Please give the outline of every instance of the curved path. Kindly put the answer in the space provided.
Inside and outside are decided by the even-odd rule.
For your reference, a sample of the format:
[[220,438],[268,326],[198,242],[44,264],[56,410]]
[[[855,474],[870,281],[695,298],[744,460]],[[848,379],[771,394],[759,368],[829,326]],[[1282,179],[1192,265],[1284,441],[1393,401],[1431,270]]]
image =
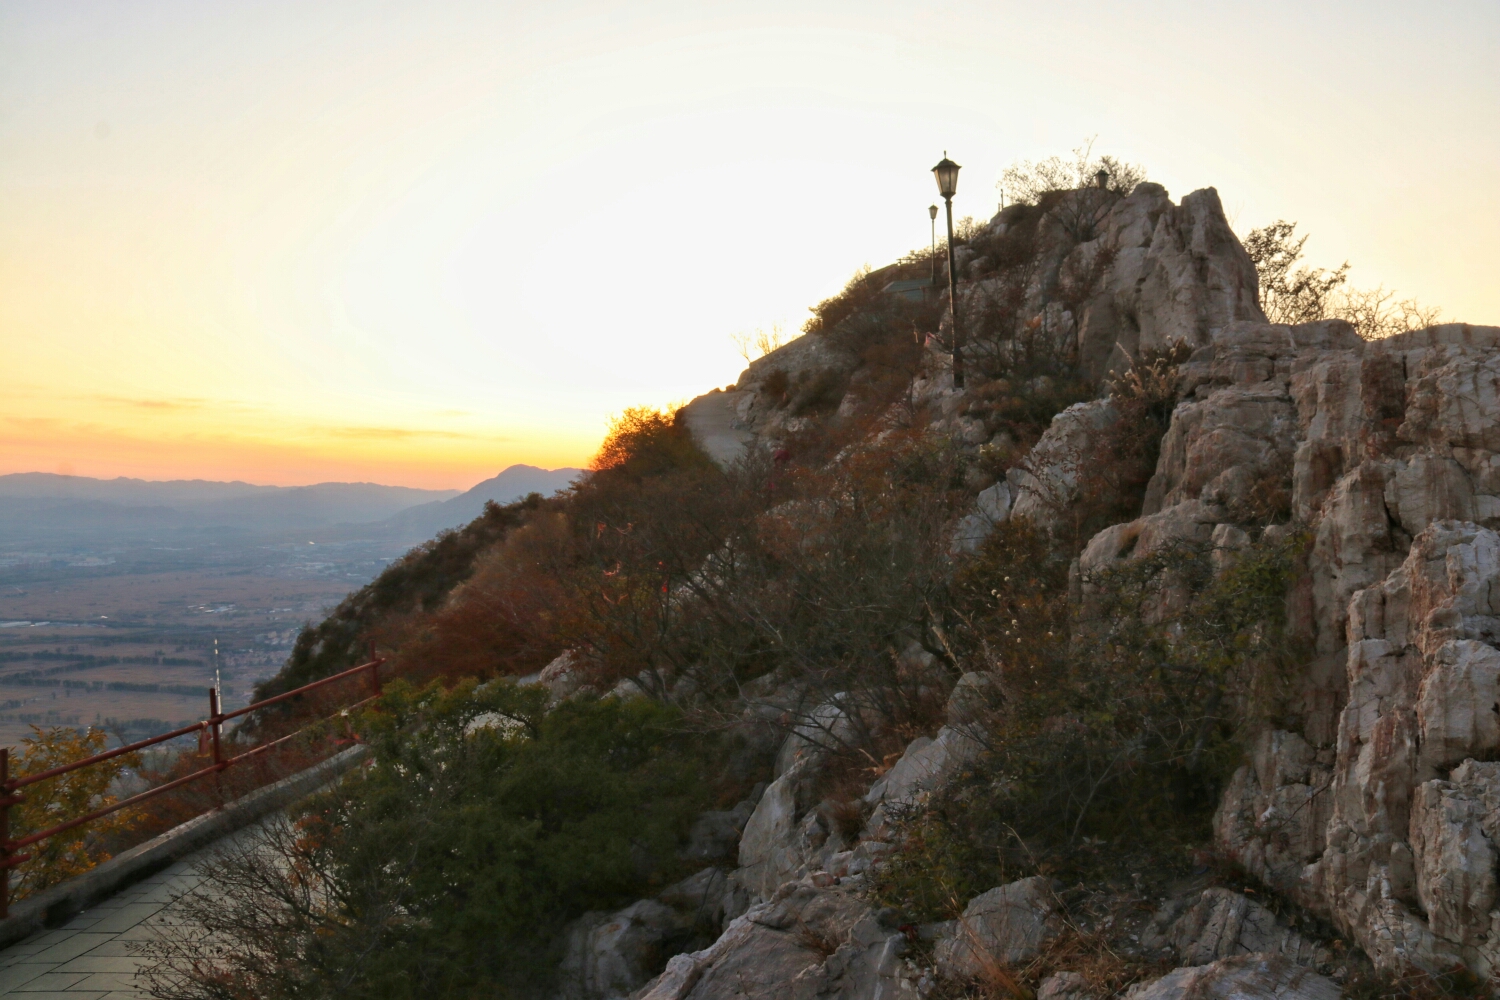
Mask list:
[[253,834],[262,824],[256,824],[177,862],[166,869],[79,913],[62,926],[30,937],[0,952],[0,996],[29,1000],[144,1000],[150,996],[136,977],[143,960],[135,955],[134,944],[171,931],[171,925],[158,915],[170,900],[198,887],[202,880],[195,869],[199,862],[228,843]]

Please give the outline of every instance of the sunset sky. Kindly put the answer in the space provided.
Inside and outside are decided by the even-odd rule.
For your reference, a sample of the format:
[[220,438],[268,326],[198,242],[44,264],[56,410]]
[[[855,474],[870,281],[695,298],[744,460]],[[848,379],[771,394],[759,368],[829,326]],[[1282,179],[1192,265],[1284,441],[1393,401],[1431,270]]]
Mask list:
[[1500,324],[1500,3],[1332,3],[654,2],[391,0],[9,0],[0,7],[0,471],[242,480],[287,485],[344,479],[463,489],[516,461],[551,467],[586,462],[612,414],[631,404],[668,404],[734,381],[743,365],[732,334],[799,324],[863,262],[878,266],[927,241],[932,165],[946,150],[963,165],[956,211],[988,218],[1006,164],[1066,151],[1097,134],[1096,150],[1139,163],[1175,197],[1214,185],[1240,233],[1281,217],[1301,223],[1314,264],[1352,263],[1355,284],[1391,286],[1460,320]]

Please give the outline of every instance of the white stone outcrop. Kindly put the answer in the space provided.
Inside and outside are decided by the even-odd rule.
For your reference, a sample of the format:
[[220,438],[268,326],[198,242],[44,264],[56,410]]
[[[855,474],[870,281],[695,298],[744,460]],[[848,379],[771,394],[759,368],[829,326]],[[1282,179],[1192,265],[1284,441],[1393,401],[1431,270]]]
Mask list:
[[941,975],[960,980],[981,976],[994,967],[1024,962],[1036,956],[1045,942],[1063,930],[1059,903],[1048,879],[1034,876],[986,891],[968,902],[962,915],[952,923],[949,932],[939,939],[934,950],[936,968]]
[[1056,415],[1049,427],[1021,465],[1008,471],[1009,491],[1013,499],[1010,516],[1028,519],[1038,524],[1049,525],[1056,523],[1076,500],[1081,476],[1087,463],[1095,460],[1101,447],[1101,435],[1119,417],[1111,401],[1105,399],[1074,404]]
[[893,816],[924,804],[932,794],[945,786],[963,769],[972,765],[986,748],[974,723],[943,726],[934,738],[919,737],[909,744],[901,757],[886,774],[873,783],[864,800],[874,808],[863,834],[868,839],[885,840],[892,836],[887,823]]
[[[1500,971],[1500,916],[1492,872],[1498,856],[1484,807],[1490,775],[1483,761],[1500,750],[1500,612],[1488,592],[1500,569],[1500,384],[1500,330],[1454,324],[1366,344],[1345,324],[1332,321],[1291,327],[1241,321],[1224,327],[1179,368],[1181,392],[1140,519],[1106,529],[1090,541],[1078,563],[1084,609],[1097,574],[1182,542],[1211,550],[1215,566],[1230,566],[1244,548],[1243,528],[1278,518],[1297,518],[1312,531],[1306,584],[1289,597],[1293,624],[1306,630],[1315,644],[1298,691],[1299,730],[1265,733],[1226,791],[1214,823],[1218,844],[1256,875],[1331,919],[1383,966],[1411,963],[1434,970],[1460,962],[1485,975]],[[1162,616],[1179,609],[1168,579],[1162,585]]]
[[729,996],[750,1000],[786,1000],[812,996],[849,1000],[918,1000],[914,971],[903,960],[907,937],[893,928],[882,927],[870,906],[845,889],[819,886],[811,879],[785,885],[772,899],[755,906],[731,923],[710,947],[670,958],[665,971],[637,994],[638,1000],[718,1000]]
[[566,953],[560,968],[562,995],[568,998],[614,998],[627,996],[650,978],[653,965],[666,942],[685,929],[686,923],[676,911],[655,900],[641,900],[613,914],[589,913],[572,924],[566,936]]
[[1301,734],[1269,729],[1253,745],[1250,765],[1238,769],[1224,793],[1213,822],[1217,841],[1255,876],[1315,906],[1320,902],[1299,885],[1305,868],[1320,857],[1326,846],[1325,833],[1331,809],[1334,750],[1314,748]]
[[1002,480],[981,491],[976,498],[974,511],[959,520],[950,547],[950,552],[954,554],[975,552],[989,536],[1010,514],[1012,494],[1008,482]]
[[[1257,306],[1254,270],[1225,223],[1214,191],[1195,192],[1174,206],[1160,187],[1143,183],[1128,197],[1078,194],[1038,224],[1038,258],[1024,306],[1046,334],[1070,337],[1084,371],[1097,377],[1154,351],[1185,345],[1192,353],[1179,367],[1179,397],[1139,517],[1096,534],[1078,559],[1077,593],[1086,622],[1092,583],[1111,570],[1186,544],[1206,551],[1221,571],[1235,563],[1253,540],[1307,532],[1306,572],[1288,598],[1288,619],[1312,647],[1289,700],[1294,719],[1261,736],[1225,791],[1214,825],[1217,845],[1258,877],[1326,917],[1384,967],[1411,963],[1434,970],[1461,963],[1484,975],[1500,974],[1499,776],[1488,760],[1500,754],[1500,634],[1500,536],[1500,329],[1449,324],[1369,343],[1339,320],[1287,326],[1266,323]],[[973,551],[998,521],[1019,516],[1047,526],[1075,504],[1085,466],[1107,442],[1117,412],[1109,401],[1091,401],[1061,412],[1028,457],[982,495],[951,541],[955,552]],[[861,845],[840,843],[799,796],[798,766],[817,757],[816,738],[792,745],[744,831],[737,877],[761,900],[838,856],[847,868]],[[770,443],[790,427],[786,398],[771,401],[761,387],[846,378],[856,363],[829,338],[809,336],[751,366],[734,393],[732,427]],[[873,793],[868,843],[880,843],[885,809],[917,802],[968,760],[955,726],[911,747]],[[1145,990],[1246,991],[1251,995],[1317,995],[1288,960],[1239,956],[1176,972]],[[929,365],[912,385],[913,405],[927,408],[959,448],[974,450],[984,435],[939,361]],[[1258,948],[1259,913],[1223,900],[1203,904],[1198,935]],[[960,292],[971,305],[998,279],[975,257]],[[1187,593],[1165,573],[1155,616],[1165,621],[1181,609]],[[1062,215],[1081,206],[1099,210],[1069,225]],[[989,223],[993,234],[1021,216],[1014,211]],[[1054,293],[1072,288],[1066,308]]]
[[1205,965],[1220,959],[1241,955],[1264,953],[1278,954],[1298,964],[1313,967],[1328,962],[1331,956],[1327,951],[1281,923],[1272,911],[1242,894],[1223,888],[1210,888],[1195,897],[1175,900],[1161,911],[1141,936],[1141,944],[1147,948],[1170,947],[1181,961],[1190,965]]
[[798,793],[802,782],[806,780],[806,767],[799,765],[779,777],[768,786],[746,824],[739,845],[737,879],[758,899],[770,898],[781,885],[805,871],[808,855],[814,847],[801,836],[799,825],[803,810],[799,808]]
[[775,766],[775,776],[782,776],[799,762],[814,763],[821,761],[827,754],[848,745],[854,735],[854,721],[850,716],[848,708],[849,697],[840,693],[811,711],[803,713],[788,735],[778,753]]
[[1276,954],[1257,954],[1227,958],[1205,965],[1180,968],[1153,982],[1134,986],[1125,994],[1127,1000],[1338,1000],[1341,994],[1339,986],[1332,980]]

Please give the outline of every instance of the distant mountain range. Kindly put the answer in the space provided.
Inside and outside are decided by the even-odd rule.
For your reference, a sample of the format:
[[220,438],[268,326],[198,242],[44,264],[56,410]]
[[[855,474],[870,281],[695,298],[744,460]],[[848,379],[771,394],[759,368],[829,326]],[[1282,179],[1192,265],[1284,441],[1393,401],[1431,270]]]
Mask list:
[[460,527],[480,515],[486,502],[509,503],[534,492],[548,495],[566,488],[583,473],[583,469],[563,468],[550,471],[536,467],[517,464],[506,469],[496,476],[451,499],[437,500],[403,510],[386,522],[396,534],[429,537],[444,529]]
[[505,504],[535,491],[549,494],[570,484],[581,472],[570,468],[551,471],[517,464],[467,491],[418,489],[366,483],[325,483],[302,487],[259,486],[246,483],[187,480],[157,482],[124,478],[105,480],[41,473],[0,475],[0,545],[39,543],[104,544],[114,537],[123,542],[161,535],[191,534],[270,535],[356,525],[381,533],[417,540],[473,520],[488,499]]

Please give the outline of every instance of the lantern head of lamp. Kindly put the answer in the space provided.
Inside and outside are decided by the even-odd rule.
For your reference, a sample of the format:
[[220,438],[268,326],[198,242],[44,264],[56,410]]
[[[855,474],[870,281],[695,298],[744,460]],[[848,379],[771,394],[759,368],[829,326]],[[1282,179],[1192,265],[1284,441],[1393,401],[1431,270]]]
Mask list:
[[1100,169],[1095,176],[1097,187],[1102,190],[1107,187],[1110,176],[1109,172],[1104,169]]
[[929,219],[935,221],[938,213],[938,207],[934,204],[929,206]]
[[951,200],[956,192],[957,177],[960,169],[959,165],[945,157],[932,169],[937,182],[940,194],[945,200]]

